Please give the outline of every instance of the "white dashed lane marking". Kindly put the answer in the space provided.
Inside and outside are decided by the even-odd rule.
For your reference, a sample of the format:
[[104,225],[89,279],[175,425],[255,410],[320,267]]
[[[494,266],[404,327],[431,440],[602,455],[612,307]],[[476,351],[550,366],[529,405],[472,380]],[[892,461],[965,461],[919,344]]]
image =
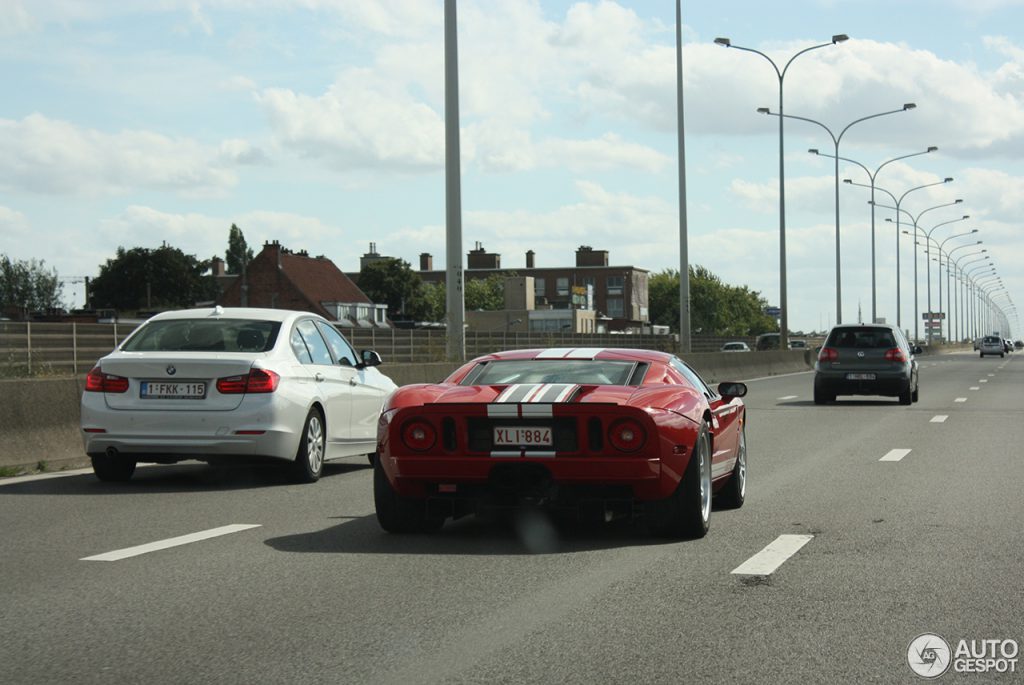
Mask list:
[[208,530],[118,550],[83,558],[80,560],[87,561],[116,561],[152,552],[166,549],[246,530],[253,528],[260,527],[260,524],[232,524]]
[[974,391],[980,390],[980,387],[978,386],[971,386],[969,389],[969,390]]
[[896,462],[900,461],[912,451],[911,449],[892,449],[878,461],[883,461],[890,462],[888,461]]
[[967,402],[967,398],[965,397],[956,397],[954,401],[958,403],[963,403]]
[[736,575],[767,576],[771,574],[815,536],[807,535],[786,534],[781,535],[763,549],[736,568],[731,573]]
[[794,399],[796,399],[799,397],[796,395],[786,395],[788,396],[783,396],[776,399],[782,401]]
[[948,415],[935,415],[929,422],[936,423],[944,423],[948,419]]

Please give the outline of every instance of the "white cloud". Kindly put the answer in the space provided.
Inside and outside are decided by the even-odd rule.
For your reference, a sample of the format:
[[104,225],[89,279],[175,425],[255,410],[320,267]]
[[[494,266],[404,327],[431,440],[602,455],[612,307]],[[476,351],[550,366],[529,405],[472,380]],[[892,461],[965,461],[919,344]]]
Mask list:
[[206,196],[222,194],[237,183],[236,175],[217,162],[221,151],[208,148],[190,139],[174,138],[147,131],[125,131],[115,134],[80,128],[69,122],[54,120],[39,114],[32,114],[19,121],[0,120],[0,187],[45,194],[102,195],[123,193],[130,190],[151,189]]

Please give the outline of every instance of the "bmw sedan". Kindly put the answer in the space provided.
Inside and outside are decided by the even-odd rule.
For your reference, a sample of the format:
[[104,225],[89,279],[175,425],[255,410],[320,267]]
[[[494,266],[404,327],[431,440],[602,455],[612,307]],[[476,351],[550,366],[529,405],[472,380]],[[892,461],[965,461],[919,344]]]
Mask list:
[[919,392],[918,364],[914,355],[922,353],[921,347],[909,343],[899,328],[886,324],[847,324],[834,327],[829,333],[819,353],[815,369],[813,392],[815,405],[836,400],[837,395],[877,395],[898,397],[900,404],[908,405],[918,400]]
[[267,309],[214,307],[161,313],[144,322],[113,352],[101,359],[88,375],[81,403],[81,428],[85,450],[99,479],[106,481],[130,480],[138,462],[173,463],[190,459],[223,464],[259,462],[278,463],[289,467],[298,482],[313,482],[320,478],[324,461],[374,454],[377,424],[382,407],[397,386],[376,368],[382,360],[372,349],[357,355],[345,337],[323,317],[307,312]]

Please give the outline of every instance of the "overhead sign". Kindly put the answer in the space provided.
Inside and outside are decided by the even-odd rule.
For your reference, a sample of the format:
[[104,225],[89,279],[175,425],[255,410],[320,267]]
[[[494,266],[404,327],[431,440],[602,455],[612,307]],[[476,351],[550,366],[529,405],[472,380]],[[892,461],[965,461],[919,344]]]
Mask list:
[[946,312],[926,312],[922,314],[922,320],[928,321],[929,320],[945,320],[946,316]]

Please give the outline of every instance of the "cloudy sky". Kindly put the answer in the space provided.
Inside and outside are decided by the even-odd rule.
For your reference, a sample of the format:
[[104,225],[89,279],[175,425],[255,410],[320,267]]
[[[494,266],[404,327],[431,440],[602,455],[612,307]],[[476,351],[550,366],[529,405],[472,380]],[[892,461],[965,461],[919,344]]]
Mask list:
[[[157,247],[164,241],[202,259],[224,253],[230,224],[237,223],[256,250],[267,240],[330,257],[344,270],[354,270],[372,240],[380,252],[417,265],[420,252],[432,253],[436,268],[445,266],[443,16],[442,0],[91,0],[0,0],[0,252],[17,259],[42,259],[68,281],[64,294],[81,307],[81,276],[93,276],[118,247]],[[1007,307],[1024,299],[1024,0],[789,0],[785,1],[683,2],[686,157],[690,259],[732,284],[750,286],[774,305],[779,302],[778,119],[755,110],[778,105],[778,77],[767,59],[713,44],[718,35],[765,53],[782,66],[794,53],[845,32],[851,40],[800,55],[785,73],[785,114],[819,121],[837,134],[855,120],[915,103],[917,108],[856,123],[841,138],[840,153],[873,171],[889,160],[937,146],[939,151],[884,165],[875,182],[895,196],[950,176],[955,181],[908,193],[900,206],[977,277],[993,262],[1007,292],[995,296]],[[611,263],[657,270],[679,267],[674,1],[459,0],[463,245],[501,253],[503,267],[523,267],[527,250],[535,250],[538,267],[570,264],[580,244],[609,250]],[[825,328],[836,320],[836,252],[833,160],[808,154],[809,147],[835,153],[824,127],[790,118],[784,128],[790,327]],[[842,319],[872,316],[870,191],[842,184],[840,196]],[[899,289],[902,327],[914,331],[913,245],[906,235],[900,240],[901,278],[896,286],[897,233],[890,210],[878,209],[876,216],[876,314],[894,323]],[[869,184],[867,171],[843,161],[839,178]],[[919,253],[919,312],[926,311],[925,260]]]

